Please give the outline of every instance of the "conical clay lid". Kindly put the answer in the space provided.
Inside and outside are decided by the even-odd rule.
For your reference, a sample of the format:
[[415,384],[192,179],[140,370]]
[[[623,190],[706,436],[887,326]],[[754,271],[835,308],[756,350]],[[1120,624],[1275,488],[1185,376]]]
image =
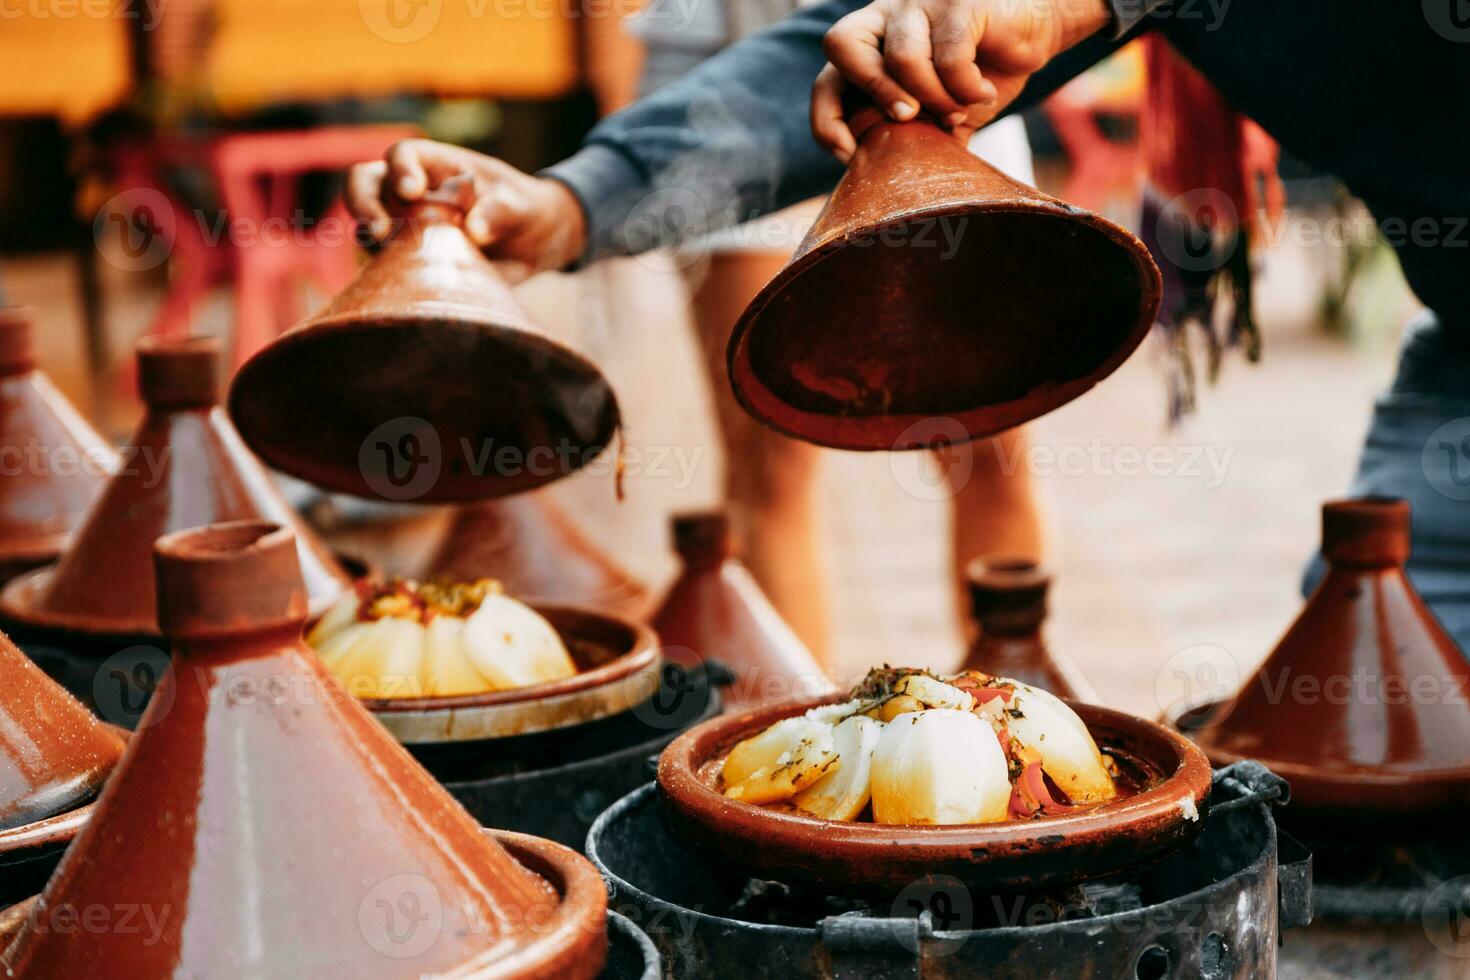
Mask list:
[[1218,764],[1239,757],[1258,758],[1291,781],[1294,807],[1326,806],[1413,811],[1453,800],[1470,801],[1470,664],[1412,586],[1403,569],[1409,553],[1410,508],[1405,500],[1371,498],[1328,502],[1323,508],[1323,555],[1329,570],[1271,655],[1233,699],[1216,707],[1193,737]]
[[427,577],[441,576],[465,582],[487,577],[501,581],[509,593],[525,601],[573,603],[635,615],[646,611],[648,596],[646,588],[580,531],[567,513],[545,493],[528,493],[461,507],[451,523],[435,556],[427,563]]
[[748,569],[734,557],[728,517],[720,511],[679,514],[673,520],[673,538],[684,567],[650,621],[670,660],[692,663],[711,658],[732,669],[736,680],[725,692],[726,707],[733,711],[760,704],[818,697],[835,689],[816,660],[767,598]]
[[135,636],[158,635],[151,546],[159,536],[176,530],[220,521],[262,519],[290,526],[296,533],[303,574],[313,612],[323,609],[350,584],[345,572],[300,521],[276,489],[262,465],[244,445],[220,407],[219,347],[214,339],[197,338],[176,342],[144,340],[138,350],[139,376],[146,412],[120,467],[63,557],[54,565],[15,579],[0,596],[0,613],[24,625],[78,633]]
[[[173,660],[120,766],[5,959],[21,977],[304,977],[405,978],[426,976],[587,977],[599,970],[604,954],[605,893],[598,888],[575,909],[544,879],[516,862],[334,681],[300,639],[307,608],[292,534],[274,524],[240,522],[173,534],[158,542],[159,619],[173,644]],[[139,909],[132,928],[102,928],[70,933],[49,926],[57,909]]]
[[7,830],[63,813],[91,800],[100,789],[125,748],[119,733],[105,725],[29,660],[9,639],[0,634],[0,830]]
[[934,448],[1004,431],[1073,400],[1116,369],[1147,335],[1160,299],[1160,274],[1145,246],[1124,228],[1012,180],[983,161],[925,116],[898,124],[870,105],[854,114],[851,125],[859,144],[847,170],[789,264],[753,299],[733,330],[726,353],[732,390],[751,415],[785,434],[835,448],[882,451]]
[[0,578],[56,558],[101,492],[117,462],[117,454],[78,413],[45,374],[37,370],[32,341],[32,311],[26,308],[0,309],[0,460],[6,463],[0,485]]
[[567,475],[589,462],[610,443],[620,421],[616,398],[602,373],[559,332],[532,321],[516,300],[500,271],[463,232],[466,205],[474,201],[471,179],[453,178],[413,203],[399,206],[399,226],[350,284],[328,306],[256,353],[237,373],[229,397],[230,413],[246,441],[269,465],[325,489],[371,498],[427,503],[462,502],[520,493]]

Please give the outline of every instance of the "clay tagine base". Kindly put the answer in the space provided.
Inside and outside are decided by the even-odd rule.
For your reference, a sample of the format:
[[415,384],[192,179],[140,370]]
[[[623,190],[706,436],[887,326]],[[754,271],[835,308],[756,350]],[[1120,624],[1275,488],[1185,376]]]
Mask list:
[[534,608],[558,631],[579,672],[565,679],[514,689],[444,697],[363,699],[363,703],[394,736],[406,744],[421,745],[489,740],[539,733],[580,725],[617,715],[647,700],[658,689],[663,662],[658,639],[651,629],[599,611],[568,606],[535,604]]
[[735,744],[780,720],[841,699],[836,697],[721,717],[683,733],[660,756],[657,779],[671,829],[687,843],[748,875],[839,891],[895,892],[928,875],[952,875],[971,887],[997,892],[1032,891],[1102,876],[1165,854],[1194,838],[1202,830],[1212,778],[1208,760],[1189,740],[1154,722],[1101,707],[1071,703],[1101,749],[1143,780],[1139,792],[1117,801],[1063,815],[982,825],[917,826],[831,821],[781,812],[729,799],[718,790],[718,764]]

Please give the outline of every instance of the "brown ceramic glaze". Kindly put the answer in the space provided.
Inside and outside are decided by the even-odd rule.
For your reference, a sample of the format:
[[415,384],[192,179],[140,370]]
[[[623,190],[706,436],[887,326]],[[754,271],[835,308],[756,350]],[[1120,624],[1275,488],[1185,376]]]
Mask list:
[[285,502],[258,460],[247,450],[219,406],[219,345],[214,339],[197,338],[174,342],[146,339],[138,347],[139,382],[147,410],[121,465],[59,562],[17,578],[0,593],[0,614],[26,628],[65,633],[132,637],[158,635],[152,555],[153,541],[167,532],[219,521],[261,518],[290,526],[296,533],[302,571],[313,608],[324,608],[349,585],[346,573]]
[[[9,639],[0,634],[0,855],[17,847],[28,848],[38,843],[37,835],[49,839],[63,821],[53,821],[87,804],[96,796],[124,749],[124,741],[116,730],[104,724],[28,659]],[[48,828],[37,828],[38,822],[53,820]]]
[[639,581],[587,538],[567,513],[547,493],[532,493],[465,506],[456,513],[434,557],[428,561],[426,578],[440,576],[461,582],[493,577],[503,583],[508,593],[530,602],[572,603],[639,617],[647,611],[648,591]]
[[777,612],[747,569],[733,554],[728,516],[718,511],[677,515],[672,522],[673,539],[683,566],[652,619],[669,659],[691,665],[707,658],[716,660],[733,670],[735,682],[724,691],[725,703],[733,711],[760,704],[805,699],[835,690],[810,652]]
[[100,494],[110,472],[117,466],[117,455],[36,366],[32,342],[33,316],[29,308],[0,308],[0,475],[0,582],[56,558]]
[[1201,831],[1212,777],[1208,760],[1190,741],[1154,722],[1096,706],[1072,703],[1101,749],[1151,776],[1136,795],[1063,815],[983,825],[923,826],[831,821],[776,811],[729,799],[717,789],[720,762],[735,744],[779,721],[838,698],[779,706],[715,718],[678,736],[660,756],[657,780],[672,828],[683,840],[751,875],[833,889],[897,890],[927,876],[949,874],[971,886],[999,891],[1028,890],[1101,876],[1157,857],[1189,841]]
[[364,703],[399,740],[413,745],[517,736],[580,724],[624,712],[652,696],[657,689],[663,661],[658,638],[650,628],[602,611],[537,603],[535,607],[560,634],[579,671],[572,677],[515,689],[441,697],[362,699]]
[[595,366],[560,339],[528,319],[492,263],[464,235],[463,195],[469,185],[452,182],[401,210],[401,225],[381,250],[331,304],[256,354],[238,372],[230,396],[230,412],[248,443],[271,465],[326,489],[366,497],[433,502],[476,500],[524,491],[570,473],[595,457],[610,442],[620,420],[614,394]]
[[1328,567],[1325,576],[1265,663],[1232,700],[1179,719],[1217,766],[1245,757],[1260,760],[1291,783],[1293,812],[1424,815],[1460,812],[1470,799],[1470,664],[1409,582],[1403,567],[1409,553],[1410,504],[1400,499],[1368,498],[1328,502],[1322,509],[1322,553]]
[[1072,663],[1052,653],[1044,641],[1042,631],[1046,616],[1050,576],[1035,559],[1013,555],[990,555],[975,559],[967,569],[971,612],[978,629],[961,669],[977,670],[1018,680],[1041,688],[1068,700],[1098,701],[1095,691]]
[[[596,975],[604,956],[605,894],[588,875],[590,863],[537,844],[512,841],[530,870],[478,828],[466,812],[332,679],[300,638],[308,606],[292,533],[271,523],[239,522],[167,535],[157,543],[158,617],[173,643],[173,661],[117,771],[4,958],[14,974],[39,977],[290,976],[404,977],[430,975],[582,978]],[[56,910],[143,909],[147,928],[68,931],[51,927]]]
[[1118,367],[1143,339],[1154,318],[1160,294],[1160,274],[1143,244],[1121,227],[1011,180],[970,153],[964,145],[926,119],[896,124],[869,106],[852,117],[859,145],[846,173],[793,258],[745,310],[732,335],[727,353],[733,392],[749,412],[778,431],[822,445],[859,450],[911,449],[998,433],[1046,413],[1083,393]]

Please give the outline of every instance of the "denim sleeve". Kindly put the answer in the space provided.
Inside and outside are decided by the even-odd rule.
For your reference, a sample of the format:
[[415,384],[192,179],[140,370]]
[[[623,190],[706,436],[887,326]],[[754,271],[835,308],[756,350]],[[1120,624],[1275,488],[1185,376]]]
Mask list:
[[[1397,373],[1391,388],[1376,402],[1350,495],[1405,497],[1412,506],[1411,552],[1407,570],[1412,582],[1462,648],[1470,651],[1470,345],[1464,332],[1450,329],[1431,312],[1423,311],[1405,335]],[[1315,588],[1325,570],[1319,554],[1308,563],[1302,591],[1308,594]]]
[[[588,244],[582,263],[613,255],[635,254],[729,227],[829,191],[843,172],[840,164],[813,141],[808,122],[811,83],[826,62],[821,43],[827,28],[866,0],[828,0],[802,9],[786,19],[719,52],[678,79],[596,125],[577,154],[541,172],[567,185],[580,202],[588,222]],[[1119,46],[1119,40],[1102,32],[1064,53],[1035,75],[1008,112],[1024,110]]]

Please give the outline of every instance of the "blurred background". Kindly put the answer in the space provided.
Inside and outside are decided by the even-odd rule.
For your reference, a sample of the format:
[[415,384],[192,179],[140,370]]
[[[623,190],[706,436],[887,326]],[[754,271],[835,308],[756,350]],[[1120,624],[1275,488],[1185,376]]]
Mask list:
[[[142,335],[218,334],[236,364],[340,288],[361,258],[339,199],[343,169],[412,134],[473,146],[531,170],[568,155],[597,118],[633,98],[644,57],[634,0],[24,0],[0,12],[0,289],[5,303],[37,306],[43,367],[100,429],[121,440],[138,414],[131,350]],[[1151,342],[1099,388],[1032,427],[1030,444],[1003,464],[1028,468],[1041,492],[1047,560],[1056,572],[1050,639],[1088,674],[1106,702],[1147,714],[1188,692],[1168,666],[1200,645],[1222,646],[1246,670],[1266,654],[1297,608],[1300,567],[1316,545],[1319,502],[1345,491],[1375,395],[1390,376],[1398,334],[1416,306],[1362,209],[1336,185],[1283,158],[1289,209],[1260,236],[1255,307],[1265,343],[1261,364],[1228,358],[1214,384],[1202,385],[1197,413],[1170,424],[1162,344]],[[630,449],[645,453],[618,502],[609,467],[595,467],[550,489],[588,534],[656,587],[675,571],[665,527],[670,512],[719,502],[726,469],[706,378],[678,262],[659,255],[607,262],[573,275],[542,275],[520,289],[533,315],[571,328],[613,381],[622,401]],[[930,455],[824,453],[819,536],[833,582],[826,647],[839,674],[884,661],[949,667],[964,644],[950,573],[944,465]],[[1136,228],[1139,220],[1137,140],[1144,82],[1141,55],[1130,47],[1025,117],[1040,188]],[[445,516],[432,510],[382,515],[297,493],[312,517],[340,542],[364,544],[407,566],[431,543]]]

